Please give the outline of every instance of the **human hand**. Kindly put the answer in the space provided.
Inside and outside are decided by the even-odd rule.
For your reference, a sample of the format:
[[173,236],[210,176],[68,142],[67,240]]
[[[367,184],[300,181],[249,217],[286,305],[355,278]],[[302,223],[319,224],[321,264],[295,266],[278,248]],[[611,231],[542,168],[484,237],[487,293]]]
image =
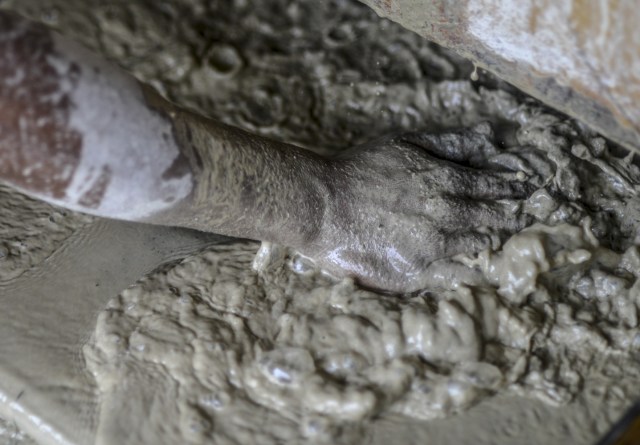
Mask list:
[[424,287],[428,279],[427,266],[435,260],[461,253],[476,252],[491,245],[491,235],[508,235],[526,226],[526,216],[520,212],[519,202],[528,197],[535,188],[523,172],[510,171],[496,162],[501,152],[491,142],[491,129],[484,124],[479,130],[439,135],[412,133],[378,139],[355,148],[329,163],[323,180],[328,191],[324,217],[317,229],[317,235],[306,245],[296,246],[302,254],[314,260],[317,265],[337,276],[351,276],[364,286],[391,291],[411,291]]

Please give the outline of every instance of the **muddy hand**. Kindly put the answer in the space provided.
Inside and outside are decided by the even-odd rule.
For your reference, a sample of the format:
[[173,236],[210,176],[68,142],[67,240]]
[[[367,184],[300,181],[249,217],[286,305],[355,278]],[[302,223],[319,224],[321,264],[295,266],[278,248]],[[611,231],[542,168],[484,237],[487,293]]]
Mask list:
[[455,253],[479,249],[489,242],[483,228],[510,232],[519,229],[524,222],[513,213],[512,201],[526,196],[529,189],[510,172],[482,171],[483,150],[496,150],[481,136],[455,135],[433,136],[417,134],[380,140],[354,149],[339,159],[325,159],[292,145],[271,141],[199,116],[173,105],[110,62],[41,25],[9,12],[0,12],[0,180],[24,192],[54,204],[103,217],[186,227],[233,236],[269,241],[294,247],[338,275],[351,275],[365,285],[396,291],[417,289],[422,285],[425,266],[432,260]]
[[508,234],[523,228],[527,220],[519,211],[519,202],[532,192],[532,185],[521,181],[523,174],[487,166],[487,160],[499,153],[486,134],[470,131],[452,134],[434,135],[415,133],[383,138],[355,148],[332,164],[332,172],[327,178],[331,197],[316,245],[304,247],[301,251],[316,261],[320,266],[339,275],[347,274],[357,278],[360,283],[371,287],[395,291],[415,290],[425,286],[427,265],[434,260],[460,253],[478,251],[490,245],[490,234]]

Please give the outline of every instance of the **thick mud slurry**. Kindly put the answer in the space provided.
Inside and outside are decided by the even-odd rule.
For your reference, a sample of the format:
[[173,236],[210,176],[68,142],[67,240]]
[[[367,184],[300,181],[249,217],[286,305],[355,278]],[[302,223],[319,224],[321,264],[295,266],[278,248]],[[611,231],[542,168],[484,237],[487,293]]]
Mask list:
[[[432,263],[432,278],[424,290],[404,295],[387,295],[359,288],[351,280],[334,280],[294,252],[266,243],[240,242],[214,247],[158,269],[112,299],[99,317],[84,351],[84,358],[101,394],[96,443],[384,443],[386,436],[411,443],[432,425],[446,425],[452,436],[439,429],[430,436],[434,443],[452,443],[464,436],[478,443],[515,440],[527,427],[545,422],[545,406],[576,406],[582,417],[532,430],[531,444],[568,435],[583,444],[598,438],[638,394],[640,339],[637,314],[640,301],[640,202],[637,197],[640,172],[630,157],[580,124],[546,108],[483,73],[472,82],[472,65],[376,15],[358,3],[345,1],[238,1],[131,2],[6,0],[0,4],[46,22],[113,59],[179,104],[251,131],[330,154],[393,131],[424,130],[451,135],[436,139],[449,148],[478,144],[477,165],[505,165],[536,190],[526,201],[513,202],[514,214],[524,215],[531,224],[509,238],[491,234],[493,246],[477,254],[459,255]],[[85,217],[65,214],[2,188],[0,196],[0,229],[12,234],[0,247],[0,269],[14,275],[46,257]],[[473,421],[474,405],[495,413],[495,425]],[[38,221],[36,238],[26,224],[21,234],[14,221],[18,213]],[[531,398],[542,402],[520,418],[510,418]],[[455,423],[466,411],[472,420]]]

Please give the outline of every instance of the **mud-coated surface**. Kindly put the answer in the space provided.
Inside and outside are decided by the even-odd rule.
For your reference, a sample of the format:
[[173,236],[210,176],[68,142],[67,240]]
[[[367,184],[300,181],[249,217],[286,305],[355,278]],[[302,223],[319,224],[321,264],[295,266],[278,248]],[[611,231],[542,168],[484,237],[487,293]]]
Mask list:
[[383,16],[395,21],[425,37],[457,52],[550,105],[581,120],[610,138],[637,152],[640,148],[640,110],[637,106],[640,90],[638,62],[640,58],[640,31],[635,25],[638,21],[638,11],[633,3],[621,2],[528,0],[516,3],[500,0],[384,0],[362,0]]
[[[637,394],[637,298],[640,261],[636,246],[638,170],[605,140],[481,73],[479,82],[470,81],[470,65],[351,1],[226,1],[132,2],[0,0],[0,4],[44,21],[115,60],[180,104],[248,130],[331,154],[392,131],[424,129],[450,135],[435,139],[449,147],[478,146],[478,162],[507,165],[539,190],[519,208],[536,224],[478,255],[450,259],[436,266],[427,291],[401,296],[380,295],[360,289],[348,281],[335,282],[275,247],[264,246],[253,265],[257,244],[238,244],[209,250],[142,276],[154,262],[140,253],[140,270],[124,284],[123,269],[131,264],[110,257],[102,280],[122,286],[101,295],[103,312],[68,349],[82,358],[82,374],[94,380],[65,405],[68,409],[83,398],[84,416],[73,429],[54,424],[72,443],[95,437],[99,443],[138,443],[142,440],[194,443],[274,442],[387,443],[391,438],[409,443],[429,439],[434,443],[561,443],[590,443],[608,427]],[[127,242],[139,252],[145,251],[121,226],[105,224],[92,233],[104,252],[82,248],[82,240],[71,251],[75,258],[108,256],[114,246]],[[40,224],[43,239],[31,249],[65,250],[64,236]],[[8,191],[0,205],[29,216],[38,205]],[[55,268],[57,260],[11,259],[16,268]],[[75,287],[75,298],[92,297],[90,287]],[[54,355],[37,362],[46,369]],[[138,278],[142,281],[121,293],[122,288]],[[28,239],[27,232],[12,235],[15,240]],[[33,316],[40,308],[34,305],[24,310]],[[34,336],[44,347],[48,338]]]

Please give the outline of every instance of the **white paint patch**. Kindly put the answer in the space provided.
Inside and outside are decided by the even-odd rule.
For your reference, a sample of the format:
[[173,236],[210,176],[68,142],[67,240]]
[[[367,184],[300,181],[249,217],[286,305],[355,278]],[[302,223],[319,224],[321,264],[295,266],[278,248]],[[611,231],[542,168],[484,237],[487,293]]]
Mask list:
[[[50,57],[50,63],[66,79],[73,62],[82,69],[75,87],[70,81],[63,85],[73,104],[69,125],[82,135],[82,150],[80,160],[67,191],[64,205],[74,209],[107,217],[127,219],[141,219],[168,208],[188,195],[192,188],[192,178],[190,173],[178,178],[163,179],[162,175],[181,154],[173,139],[171,123],[147,106],[140,86],[134,78],[117,67],[99,57],[80,45],[56,35],[54,39],[56,51],[61,57]],[[99,205],[91,209],[81,203],[83,197],[92,190],[106,170],[112,173]]]

